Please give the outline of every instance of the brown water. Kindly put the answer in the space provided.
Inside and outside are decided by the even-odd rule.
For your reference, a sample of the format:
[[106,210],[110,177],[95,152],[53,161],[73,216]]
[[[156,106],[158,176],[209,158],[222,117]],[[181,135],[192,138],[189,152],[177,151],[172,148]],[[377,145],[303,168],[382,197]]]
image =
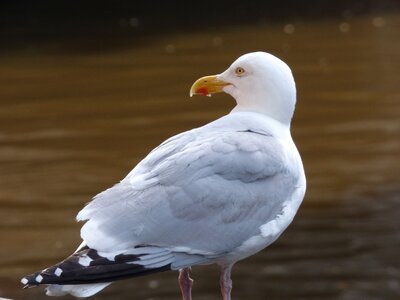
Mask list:
[[[284,59],[293,69],[298,89],[298,104],[293,126],[293,135],[303,158],[308,178],[308,190],[305,201],[295,221],[277,243],[260,253],[238,264],[233,273],[235,299],[400,299],[400,181],[400,15],[358,17],[342,23],[336,20],[298,22],[293,26],[282,24],[260,24],[251,26],[210,29],[206,32],[187,33],[149,38],[137,45],[105,53],[81,53],[64,51],[64,45],[48,45],[47,54],[34,50],[0,56],[0,241],[0,296],[21,299],[44,299],[42,288],[21,290],[20,277],[54,263],[68,255],[79,243],[79,224],[75,223],[74,216],[91,197],[121,179],[154,147],[171,135],[206,123],[228,112],[234,103],[228,95],[218,95],[210,99],[200,98],[189,99],[188,92],[193,81],[201,76],[222,71],[239,55],[254,50],[266,50]],[[116,283],[92,299],[180,299],[175,273],[169,272]],[[217,267],[194,267],[194,299],[220,299]]]

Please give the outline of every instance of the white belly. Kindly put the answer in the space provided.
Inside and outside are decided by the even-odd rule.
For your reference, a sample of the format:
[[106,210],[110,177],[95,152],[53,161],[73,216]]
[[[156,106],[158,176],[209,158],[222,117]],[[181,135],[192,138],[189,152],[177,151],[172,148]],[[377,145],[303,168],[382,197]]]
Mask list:
[[282,211],[272,220],[269,221],[259,227],[259,234],[255,235],[243,242],[240,246],[236,248],[219,263],[222,264],[230,264],[243,259],[256,253],[264,249],[275,241],[291,223],[303,199],[305,191],[305,184],[304,186],[298,187],[292,198],[284,203]]

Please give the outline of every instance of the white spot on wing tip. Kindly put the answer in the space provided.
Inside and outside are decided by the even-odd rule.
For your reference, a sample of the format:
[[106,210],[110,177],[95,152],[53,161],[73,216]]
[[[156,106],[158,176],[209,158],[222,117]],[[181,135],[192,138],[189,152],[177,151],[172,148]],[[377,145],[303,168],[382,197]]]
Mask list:
[[43,278],[40,274],[36,276],[35,281],[39,283],[43,280]]
[[54,272],[55,275],[59,277],[60,277],[61,273],[62,275],[63,270],[60,268],[56,268],[56,270]]
[[90,265],[90,263],[92,260],[90,257],[86,256],[82,256],[81,258],[80,256],[78,263],[81,265],[86,267]]
[[28,279],[24,277],[24,278],[21,279],[21,283],[25,285],[28,283]]

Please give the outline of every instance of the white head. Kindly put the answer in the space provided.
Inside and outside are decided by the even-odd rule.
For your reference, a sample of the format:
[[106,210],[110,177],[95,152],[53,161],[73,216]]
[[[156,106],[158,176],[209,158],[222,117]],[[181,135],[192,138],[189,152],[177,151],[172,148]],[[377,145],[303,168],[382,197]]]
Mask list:
[[289,126],[294,112],[296,100],[296,89],[294,79],[290,69],[283,61],[272,55],[264,52],[252,52],[244,55],[240,57],[225,71],[219,75],[203,77],[196,81],[191,88],[191,95],[195,94],[210,95],[210,94],[223,91],[231,95],[236,100],[237,105],[232,111],[244,111],[261,113],[275,119],[284,124]]

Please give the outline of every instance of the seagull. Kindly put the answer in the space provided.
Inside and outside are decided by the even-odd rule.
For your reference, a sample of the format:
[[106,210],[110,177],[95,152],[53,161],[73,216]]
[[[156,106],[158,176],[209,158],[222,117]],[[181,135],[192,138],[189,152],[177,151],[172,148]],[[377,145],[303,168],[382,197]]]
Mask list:
[[236,99],[236,105],[230,113],[212,122],[169,138],[153,150],[119,183],[95,196],[77,215],[77,221],[86,221],[81,229],[82,243],[74,253],[61,262],[23,278],[21,282],[27,287],[47,285],[46,294],[52,296],[70,294],[77,297],[89,297],[99,292],[114,281],[169,270],[179,271],[178,280],[183,300],[190,300],[193,281],[190,277],[191,266],[217,264],[221,267],[220,286],[223,300],[230,300],[232,287],[231,270],[235,263],[258,252],[273,243],[291,223],[303,199],[306,188],[306,180],[301,158],[291,136],[290,127],[296,104],[296,88],[291,70],[282,60],[266,52],[253,52],[241,56],[225,71],[217,75],[203,77],[194,82],[190,90],[190,96],[197,95],[210,96],[215,93],[224,92]]

